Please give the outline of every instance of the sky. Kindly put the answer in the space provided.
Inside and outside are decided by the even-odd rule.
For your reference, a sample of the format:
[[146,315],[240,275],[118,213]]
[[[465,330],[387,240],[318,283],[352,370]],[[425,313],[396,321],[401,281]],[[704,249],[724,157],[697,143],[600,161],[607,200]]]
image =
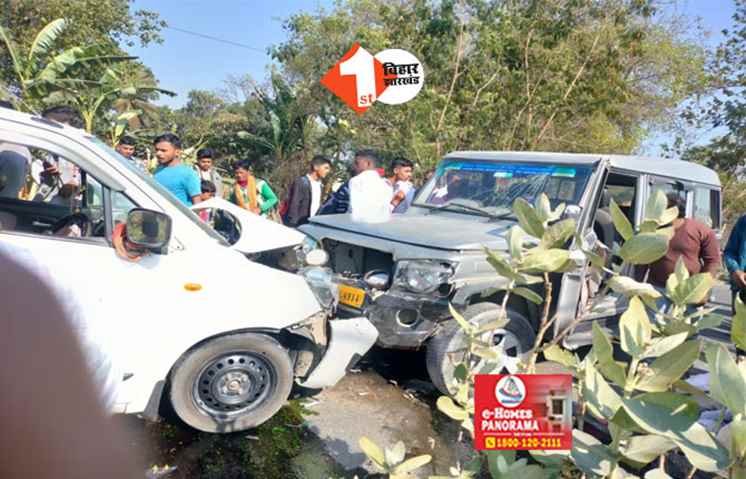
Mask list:
[[[250,75],[259,82],[264,79],[272,60],[266,52],[269,46],[283,42],[287,38],[282,26],[283,21],[295,13],[316,11],[320,8],[332,8],[334,0],[216,0],[210,1],[188,0],[134,0],[133,9],[146,9],[156,11],[172,27],[162,30],[163,44],[152,44],[144,48],[134,47],[129,50],[152,69],[162,88],[174,91],[179,95],[172,98],[163,96],[159,102],[176,108],[186,104],[188,91],[195,89],[208,90],[219,90],[225,87],[225,80],[230,76]],[[733,0],[674,0],[670,8],[688,16],[700,18],[704,29],[710,33],[708,41],[714,47],[722,37],[719,31],[730,26],[734,9]],[[656,145],[667,139],[663,136],[648,139],[652,154],[658,152]],[[194,33],[244,45],[238,46],[178,31],[187,30]]]
[[170,28],[162,30],[163,43],[131,48],[130,53],[139,57],[142,62],[152,69],[162,88],[177,92],[177,97],[163,97],[159,102],[176,108],[186,103],[188,91],[195,89],[214,90],[223,88],[226,77],[250,74],[255,79],[261,81],[264,77],[271,60],[266,51],[269,46],[280,43],[287,37],[281,26],[283,21],[292,15],[303,11],[313,13],[320,7],[333,6],[333,0],[215,0],[209,1],[187,0],[134,0],[132,10],[145,9],[155,11],[172,27],[249,46],[254,50],[200,37]]

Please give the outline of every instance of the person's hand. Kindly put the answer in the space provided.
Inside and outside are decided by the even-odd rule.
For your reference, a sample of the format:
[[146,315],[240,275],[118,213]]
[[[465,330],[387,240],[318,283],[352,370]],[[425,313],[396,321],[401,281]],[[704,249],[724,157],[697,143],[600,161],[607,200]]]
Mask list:
[[51,175],[59,175],[60,173],[58,167],[55,165],[51,165],[47,167],[46,167],[44,171],[48,174]]
[[258,207],[254,207],[256,208],[249,208],[250,210],[251,211],[256,214],[259,215],[261,214],[261,209]]
[[746,289],[746,273],[743,271],[735,271],[731,274],[731,278],[735,285],[740,289]]

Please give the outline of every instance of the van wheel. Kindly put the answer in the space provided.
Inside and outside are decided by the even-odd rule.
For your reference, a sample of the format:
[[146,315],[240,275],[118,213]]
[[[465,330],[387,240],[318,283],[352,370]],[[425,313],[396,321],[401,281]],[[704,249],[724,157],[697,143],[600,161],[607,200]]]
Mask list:
[[293,384],[293,369],[287,350],[271,337],[262,334],[243,333],[219,337],[209,341],[191,351],[179,361],[172,371],[170,383],[170,401],[177,416],[188,425],[201,431],[213,433],[228,433],[256,427],[271,418],[287,401]]
[[[452,394],[456,392],[454,384],[454,371],[456,366],[465,359],[467,344],[465,335],[454,319],[445,323],[443,328],[427,343],[426,363],[429,375],[435,387],[445,394]],[[515,373],[520,362],[526,360],[535,340],[535,333],[528,322],[521,314],[509,309],[508,314],[508,323],[501,328],[494,331],[492,338],[484,338],[496,346],[501,346],[504,350],[500,370],[505,373]],[[498,319],[500,312],[500,307],[492,303],[478,303],[468,307],[463,315],[466,320],[473,324],[484,325]]]

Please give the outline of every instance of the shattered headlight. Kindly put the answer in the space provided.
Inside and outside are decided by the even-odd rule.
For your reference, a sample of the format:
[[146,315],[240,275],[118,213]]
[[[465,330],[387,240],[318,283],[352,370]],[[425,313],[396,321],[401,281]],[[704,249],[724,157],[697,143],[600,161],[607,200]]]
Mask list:
[[443,284],[447,282],[455,273],[455,265],[443,261],[423,260],[408,260],[398,262],[395,276],[394,285],[405,288],[413,292],[422,294],[434,292]]
[[319,249],[321,246],[320,242],[313,238],[309,236],[305,236],[301,244],[295,247],[295,252],[297,267],[301,268],[306,265],[306,258],[307,254],[316,249]]
[[305,267],[299,271],[299,274],[304,277],[322,307],[329,309],[335,307],[338,302],[339,296],[339,292],[337,284],[333,282],[333,273],[331,269],[322,267]]

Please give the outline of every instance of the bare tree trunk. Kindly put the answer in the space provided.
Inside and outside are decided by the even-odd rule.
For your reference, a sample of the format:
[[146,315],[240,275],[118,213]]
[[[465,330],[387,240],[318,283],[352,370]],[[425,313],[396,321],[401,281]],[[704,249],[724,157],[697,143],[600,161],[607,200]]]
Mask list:
[[436,144],[436,154],[438,158],[442,157],[442,148],[440,134],[448,107],[450,103],[457,79],[460,75],[460,65],[464,50],[464,22],[462,21],[460,25],[460,29],[458,37],[454,71],[445,103],[441,112],[438,123],[435,130]]

